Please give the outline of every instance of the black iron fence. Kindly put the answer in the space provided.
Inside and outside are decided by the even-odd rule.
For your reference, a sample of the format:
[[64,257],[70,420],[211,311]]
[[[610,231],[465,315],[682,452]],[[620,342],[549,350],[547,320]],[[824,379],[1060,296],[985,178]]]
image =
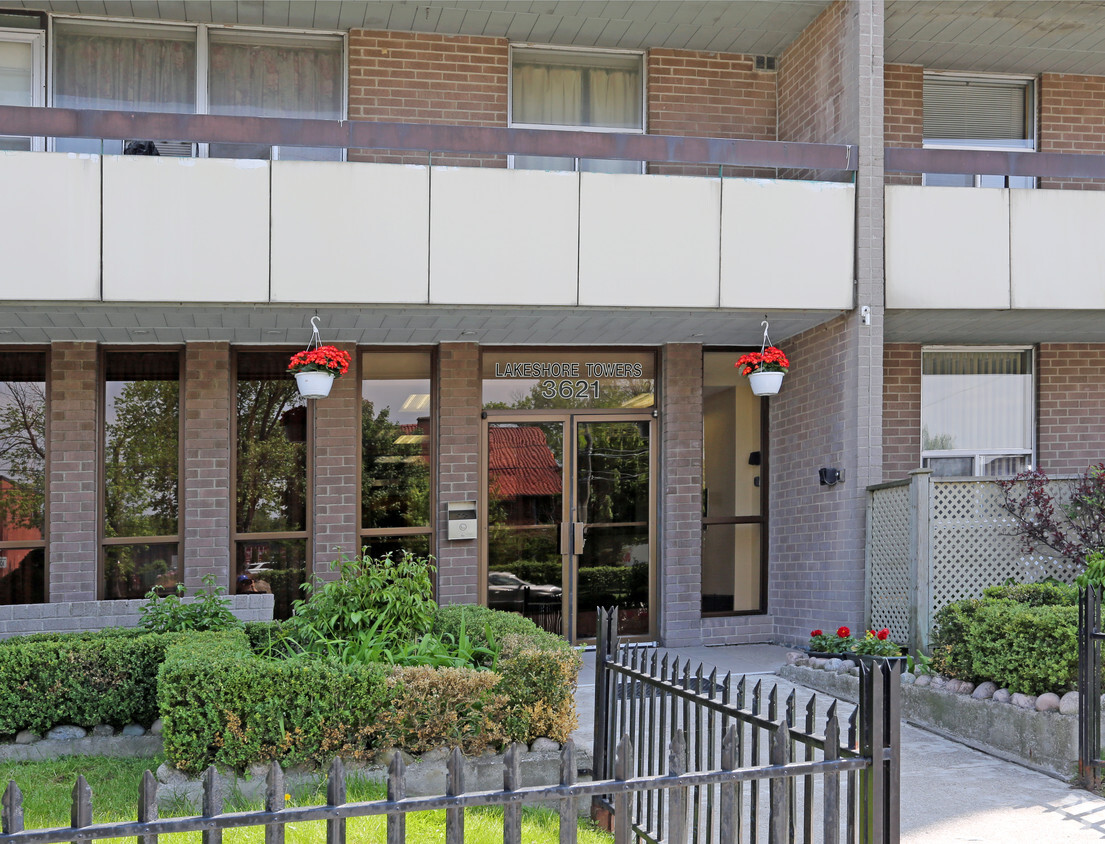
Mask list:
[[1091,790],[1096,790],[1102,785],[1105,762],[1102,758],[1101,729],[1101,693],[1102,641],[1105,637],[1102,627],[1102,586],[1093,585],[1080,588],[1078,624],[1079,670],[1078,678],[1079,700],[1079,775],[1084,785]]
[[795,690],[781,700],[776,684],[766,691],[761,680],[750,687],[746,677],[723,676],[661,657],[656,651],[618,642],[614,612],[601,611],[596,652],[595,773],[597,779],[682,777],[685,771],[711,773],[693,782],[688,792],[649,790],[596,797],[593,805],[596,812],[612,812],[619,842],[630,842],[630,832],[648,842],[861,842],[897,842],[899,838],[900,665],[875,658],[860,665],[860,703],[844,718],[834,700],[823,710],[824,728],[818,730],[818,697],[810,697],[800,712]]

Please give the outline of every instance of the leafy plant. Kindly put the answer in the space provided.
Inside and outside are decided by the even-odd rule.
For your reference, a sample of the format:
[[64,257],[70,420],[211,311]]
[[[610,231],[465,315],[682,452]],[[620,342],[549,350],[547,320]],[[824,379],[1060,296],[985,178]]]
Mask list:
[[1087,554],[1085,559],[1086,567],[1083,572],[1079,574],[1075,581],[1076,586],[1080,588],[1086,588],[1090,586],[1100,586],[1105,585],[1105,554],[1100,549]]
[[840,626],[834,634],[826,633],[819,629],[812,630],[809,645],[810,652],[831,653],[844,653],[850,651],[854,644],[850,629],[845,626]]
[[884,628],[877,631],[873,629],[867,631],[863,639],[856,640],[852,647],[852,653],[892,657],[901,656],[901,650],[899,646],[889,639],[889,628]]
[[932,661],[932,657],[919,652],[915,655],[907,655],[907,672],[917,675],[933,674]]
[[158,633],[225,630],[240,626],[240,622],[231,612],[229,599],[224,596],[222,587],[216,586],[214,575],[205,575],[202,580],[206,588],[197,592],[194,600],[188,604],[183,601],[186,591],[183,584],[178,584],[175,592],[162,597],[153,589],[146,596],[146,602],[140,609],[139,627],[149,632]]

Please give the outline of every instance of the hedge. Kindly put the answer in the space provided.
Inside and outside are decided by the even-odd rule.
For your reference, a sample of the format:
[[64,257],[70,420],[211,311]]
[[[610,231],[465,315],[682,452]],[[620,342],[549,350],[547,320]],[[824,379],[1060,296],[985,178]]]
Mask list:
[[121,726],[134,722],[149,726],[157,717],[156,680],[159,667],[169,646],[195,634],[145,634],[132,630],[110,629],[102,631],[68,634],[38,634],[4,640],[0,647],[0,735],[10,735],[26,729],[43,734],[59,724],[72,724],[88,728],[103,723]]

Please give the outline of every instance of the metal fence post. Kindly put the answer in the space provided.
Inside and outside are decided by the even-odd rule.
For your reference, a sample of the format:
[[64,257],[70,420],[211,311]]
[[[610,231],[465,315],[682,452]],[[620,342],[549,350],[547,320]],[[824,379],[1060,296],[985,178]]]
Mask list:
[[1096,790],[1102,782],[1100,759],[1101,743],[1101,635],[1099,631],[1101,616],[1101,586],[1091,585],[1080,590],[1079,599],[1078,634],[1079,658],[1079,777],[1087,789]]
[[930,523],[932,469],[916,469],[910,472],[910,522],[909,526],[910,572],[910,582],[913,586],[909,606],[909,618],[910,636],[907,644],[912,652],[927,651],[931,629],[931,583],[932,571]]

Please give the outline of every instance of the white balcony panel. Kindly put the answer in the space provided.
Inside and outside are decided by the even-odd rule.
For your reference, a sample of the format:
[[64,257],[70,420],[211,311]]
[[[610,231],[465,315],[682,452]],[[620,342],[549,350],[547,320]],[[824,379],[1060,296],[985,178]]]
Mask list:
[[812,181],[725,179],[722,190],[721,247],[721,306],[729,308],[798,308],[850,309],[853,305],[854,186],[848,184]]
[[1009,191],[1004,189],[976,189],[951,187],[889,186],[885,190],[885,221],[886,307],[908,309],[1005,309],[1010,307],[1009,237]]
[[274,162],[272,185],[272,300],[283,302],[338,303],[427,303],[429,214],[428,167],[420,166],[327,162]]
[[0,298],[10,300],[97,300],[100,295],[100,162],[98,156],[28,152],[0,152],[0,183],[4,199],[0,204]]
[[1096,191],[1032,190],[1015,190],[1010,192],[1012,304],[1014,308],[1041,309],[1105,309],[1105,238],[1101,235],[1105,220],[1105,193]]
[[104,230],[103,247],[104,298],[109,301],[261,302],[269,299],[269,166],[265,161],[132,156],[104,156],[103,197]]
[[719,299],[719,232],[721,205],[721,185],[717,179],[664,176],[582,173],[580,191],[579,299],[582,306],[717,307]]
[[576,305],[577,301],[578,213],[578,175],[574,173],[476,168],[431,168],[430,304]]

